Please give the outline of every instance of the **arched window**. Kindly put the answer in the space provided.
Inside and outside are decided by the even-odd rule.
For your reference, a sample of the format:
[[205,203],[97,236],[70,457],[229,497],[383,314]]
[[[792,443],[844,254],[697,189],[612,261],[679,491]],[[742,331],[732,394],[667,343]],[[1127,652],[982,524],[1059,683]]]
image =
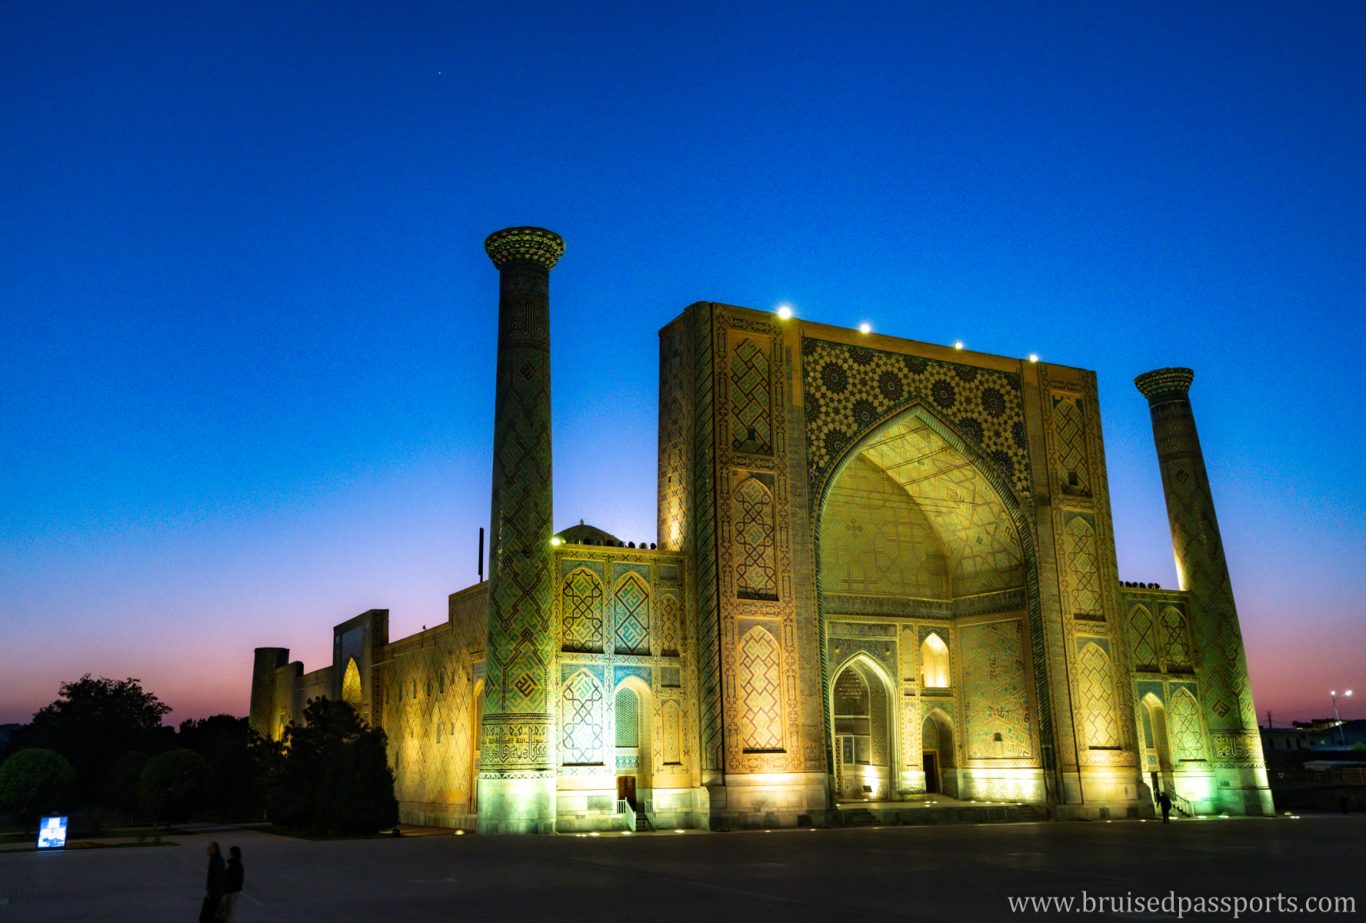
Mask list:
[[869,687],[857,670],[850,667],[843,670],[834,683],[833,704],[835,731],[841,763],[866,765],[872,762],[871,719],[871,708]]
[[950,684],[950,673],[948,647],[937,633],[931,633],[924,640],[921,646],[921,680],[923,688],[948,688]]
[[616,693],[614,703],[616,726],[616,747],[637,748],[640,744],[640,717],[639,698],[636,692],[625,686],[621,686]]
[[359,709],[362,703],[362,693],[361,678],[356,660],[353,656],[348,661],[344,671],[341,694],[343,701],[354,708]]

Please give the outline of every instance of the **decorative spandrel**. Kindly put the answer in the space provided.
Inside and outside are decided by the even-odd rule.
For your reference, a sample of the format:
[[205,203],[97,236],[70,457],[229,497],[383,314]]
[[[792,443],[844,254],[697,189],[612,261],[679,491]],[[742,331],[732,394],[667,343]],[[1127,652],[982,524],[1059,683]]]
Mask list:
[[847,447],[893,411],[921,402],[947,421],[990,460],[1019,495],[1027,496],[1030,491],[1027,446],[1019,376],[1011,373],[806,337],[802,338],[804,395],[810,486],[816,488]]

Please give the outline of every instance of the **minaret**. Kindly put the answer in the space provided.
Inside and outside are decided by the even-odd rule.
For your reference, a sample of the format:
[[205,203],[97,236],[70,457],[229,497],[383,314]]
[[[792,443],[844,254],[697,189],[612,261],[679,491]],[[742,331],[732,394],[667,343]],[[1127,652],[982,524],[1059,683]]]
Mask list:
[[1216,788],[1210,794],[1225,812],[1243,814],[1274,814],[1270,795],[1241,634],[1228,569],[1218,527],[1213,500],[1188,393],[1195,373],[1187,368],[1163,368],[1138,376],[1134,382],[1149,403],[1180,589],[1188,593],[1188,613],[1195,651],[1195,664],[1204,719],[1213,750],[1208,756]]
[[485,692],[478,799],[478,825],[481,833],[552,833],[555,825],[555,785],[550,694],[554,649],[551,616],[552,465],[549,333],[549,273],[565,249],[563,239],[548,230],[528,226],[501,230],[486,238],[485,248],[500,276]]

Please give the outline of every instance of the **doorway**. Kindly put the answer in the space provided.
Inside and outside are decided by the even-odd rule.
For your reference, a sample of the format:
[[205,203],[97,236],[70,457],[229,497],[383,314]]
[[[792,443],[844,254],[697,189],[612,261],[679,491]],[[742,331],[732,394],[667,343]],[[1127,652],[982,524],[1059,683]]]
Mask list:
[[925,777],[926,793],[941,793],[938,765],[938,756],[936,751],[925,751],[923,755],[923,766]]
[[638,810],[638,805],[636,795],[636,778],[634,775],[617,777],[617,792],[618,800],[623,800],[627,801],[632,810]]

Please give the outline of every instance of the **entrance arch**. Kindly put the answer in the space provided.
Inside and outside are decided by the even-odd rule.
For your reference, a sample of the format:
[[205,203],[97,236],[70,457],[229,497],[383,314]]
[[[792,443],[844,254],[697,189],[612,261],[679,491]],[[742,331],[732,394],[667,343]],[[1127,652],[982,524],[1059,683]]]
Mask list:
[[[854,639],[895,636],[886,657],[906,666],[905,689],[894,679],[889,686],[893,728],[919,729],[934,709],[925,752],[917,753],[910,738],[889,760],[891,796],[922,791],[922,778],[933,790],[957,794],[960,768],[977,769],[978,761],[1006,757],[1006,740],[1029,737],[1028,716],[1036,717],[1043,752],[1032,754],[1037,766],[1051,766],[1051,719],[1046,676],[1036,649],[1021,639],[1018,650],[1003,648],[1012,634],[958,621],[962,617],[999,613],[1028,623],[1030,635],[1042,633],[1033,534],[1020,502],[997,463],[924,404],[912,404],[873,422],[853,436],[818,486],[813,516],[822,662],[827,680],[827,752],[838,797],[851,797],[843,718],[853,717],[836,711],[835,683],[842,680],[850,648],[870,650],[880,642],[859,642]],[[992,685],[991,658],[1003,655],[1035,660],[1032,686],[1023,677],[1009,686]],[[879,634],[859,625],[875,615],[890,625]],[[1045,798],[1052,797],[1055,779],[1044,773]],[[1016,764],[1007,769],[1025,775],[1039,770]],[[971,792],[974,777],[969,773],[962,782]]]
[[628,801],[633,809],[639,809],[648,797],[651,784],[652,754],[652,697],[650,687],[637,677],[628,677],[617,686],[613,700],[613,708],[615,735],[615,758],[618,790],[617,797]]
[[848,660],[837,673],[831,685],[831,708],[836,739],[836,769],[837,791],[841,799],[883,800],[890,797],[895,773],[894,697],[892,684],[880,667],[864,654]]
[[955,743],[952,722],[940,709],[933,709],[924,719],[921,730],[922,748],[922,763],[925,774],[927,793],[941,793],[955,797],[958,793]]
[[1165,705],[1153,692],[1147,692],[1141,700],[1147,727],[1143,728],[1143,739],[1148,755],[1156,758],[1157,768],[1154,772],[1149,763],[1149,776],[1154,799],[1160,791],[1173,791],[1173,767],[1172,763],[1169,730]]

